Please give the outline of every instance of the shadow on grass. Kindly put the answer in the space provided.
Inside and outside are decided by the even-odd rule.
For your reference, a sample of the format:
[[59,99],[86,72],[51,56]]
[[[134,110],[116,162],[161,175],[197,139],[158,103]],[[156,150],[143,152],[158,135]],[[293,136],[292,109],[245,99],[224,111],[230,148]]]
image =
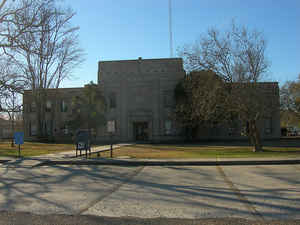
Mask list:
[[[228,140],[224,141],[220,140],[202,140],[189,142],[167,143],[154,144],[152,143],[137,144],[136,146],[140,147],[142,146],[145,148],[150,145],[155,147],[155,149],[159,149],[163,150],[164,148],[163,147],[171,146],[186,147],[195,147],[199,146],[200,147],[221,146],[234,146],[239,147],[237,146],[248,147],[252,147],[252,146],[247,139],[243,140]],[[300,147],[300,137],[294,137],[292,138],[285,138],[270,140],[263,140],[262,142],[263,146],[274,147]],[[161,146],[162,148],[159,147]]]
[[280,155],[281,154],[283,155],[293,153],[291,154],[295,153],[293,154],[299,154],[300,156],[300,150],[285,150],[287,149],[283,150],[279,150],[269,149],[264,147],[262,151],[260,152],[263,153],[276,153],[276,155]]

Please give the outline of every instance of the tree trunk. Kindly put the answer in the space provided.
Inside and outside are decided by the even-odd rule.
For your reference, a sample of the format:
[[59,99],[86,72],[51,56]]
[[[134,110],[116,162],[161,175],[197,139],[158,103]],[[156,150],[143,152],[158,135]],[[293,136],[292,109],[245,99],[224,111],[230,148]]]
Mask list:
[[249,120],[249,136],[251,143],[252,144],[254,148],[253,147],[253,152],[263,151],[262,150],[262,145],[259,131],[257,127],[256,122],[255,120],[251,120],[250,122]]
[[56,97],[52,98],[51,115],[51,142],[54,142],[55,144],[56,138],[56,134],[57,130],[56,123],[56,119],[57,113],[60,109],[60,101],[58,97],[57,99],[58,94],[56,89],[55,96]]
[[14,142],[14,135],[15,131],[14,120],[14,112],[11,119],[12,136],[12,138],[11,147],[15,147]]
[[37,116],[38,125],[37,128],[37,134],[36,134],[38,138],[40,138],[44,136],[43,131],[43,122],[41,116],[41,115],[38,111]]

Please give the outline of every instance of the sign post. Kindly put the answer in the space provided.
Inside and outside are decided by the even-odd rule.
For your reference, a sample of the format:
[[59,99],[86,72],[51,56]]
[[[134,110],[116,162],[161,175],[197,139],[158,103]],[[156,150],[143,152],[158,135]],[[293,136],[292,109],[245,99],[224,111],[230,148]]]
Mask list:
[[112,141],[113,134],[115,131],[115,122],[113,119],[112,121],[108,121],[107,126],[108,131],[110,134],[110,139],[111,143],[110,148],[110,156],[112,159],[113,155],[113,139]]
[[18,146],[18,157],[21,157],[21,144],[24,144],[24,133],[22,132],[15,132],[14,136],[15,144],[19,145]]

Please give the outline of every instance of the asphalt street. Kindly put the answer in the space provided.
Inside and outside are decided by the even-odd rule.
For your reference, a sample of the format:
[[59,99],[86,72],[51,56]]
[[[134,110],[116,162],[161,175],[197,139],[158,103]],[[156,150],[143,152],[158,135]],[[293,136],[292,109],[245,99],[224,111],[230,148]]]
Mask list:
[[132,167],[89,165],[52,165],[37,167],[0,164],[0,211],[19,212],[30,212],[38,215],[55,214],[64,214],[77,216],[84,215],[112,217],[163,218],[203,219],[212,218],[237,218],[260,221],[300,219],[300,165],[236,166],[196,166]]

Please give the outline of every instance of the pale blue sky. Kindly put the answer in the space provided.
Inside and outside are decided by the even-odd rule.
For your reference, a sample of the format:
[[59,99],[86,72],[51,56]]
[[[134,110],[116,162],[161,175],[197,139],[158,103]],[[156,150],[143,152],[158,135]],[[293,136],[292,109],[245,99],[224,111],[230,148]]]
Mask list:
[[[80,87],[92,80],[97,82],[97,61],[102,60],[113,60],[145,58],[165,58],[170,56],[169,43],[168,16],[168,0],[65,0],[65,4],[72,7],[77,14],[72,21],[73,25],[80,26],[79,34],[81,47],[86,51],[86,60],[81,67],[74,70],[75,79],[64,82],[63,87]],[[270,71],[268,80],[278,81],[282,83],[287,80],[294,80],[300,72],[300,0],[197,0],[172,0],[173,20],[173,45],[175,54],[177,48],[187,43],[192,43],[204,32],[212,26],[221,29],[228,27],[233,19],[239,24],[262,31],[267,41],[267,55],[271,63]]]

